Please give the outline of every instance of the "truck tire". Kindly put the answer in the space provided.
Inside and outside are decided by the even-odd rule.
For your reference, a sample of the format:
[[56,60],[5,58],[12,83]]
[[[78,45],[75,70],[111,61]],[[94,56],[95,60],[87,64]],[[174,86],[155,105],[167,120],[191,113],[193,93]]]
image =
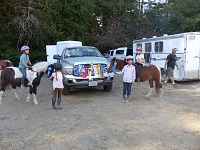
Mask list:
[[103,85],[104,91],[109,92],[113,91],[112,90],[112,84],[104,86]]
[[70,87],[67,87],[65,86],[62,92],[63,95],[69,95],[70,93]]

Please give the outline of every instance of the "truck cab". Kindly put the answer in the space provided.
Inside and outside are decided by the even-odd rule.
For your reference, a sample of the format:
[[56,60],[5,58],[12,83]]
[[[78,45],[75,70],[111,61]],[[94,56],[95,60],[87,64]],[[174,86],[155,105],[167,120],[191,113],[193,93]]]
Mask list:
[[68,95],[70,93],[70,89],[73,88],[84,88],[102,86],[105,92],[106,91],[111,91],[112,89],[112,85],[114,77],[114,74],[112,73],[109,74],[107,71],[108,63],[107,61],[100,52],[97,48],[90,46],[79,46],[81,45],[73,46],[69,46],[65,45],[67,46],[62,50],[62,54],[58,58],[62,64],[63,68],[63,78],[64,88],[63,93],[64,95]]

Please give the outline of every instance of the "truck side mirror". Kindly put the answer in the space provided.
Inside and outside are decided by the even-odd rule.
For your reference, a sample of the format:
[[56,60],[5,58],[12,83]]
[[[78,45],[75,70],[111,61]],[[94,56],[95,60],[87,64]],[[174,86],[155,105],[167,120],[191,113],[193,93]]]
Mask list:
[[62,60],[62,57],[59,55],[53,55],[53,59]]
[[105,58],[109,58],[110,57],[108,53],[104,53],[103,55]]

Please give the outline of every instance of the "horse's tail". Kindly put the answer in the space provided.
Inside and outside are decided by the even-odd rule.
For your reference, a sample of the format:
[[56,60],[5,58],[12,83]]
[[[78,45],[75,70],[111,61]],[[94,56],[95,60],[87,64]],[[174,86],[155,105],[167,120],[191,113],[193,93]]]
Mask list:
[[[157,82],[156,81],[155,90],[157,95],[160,94],[160,84],[159,86]],[[159,79],[161,85],[161,69],[157,66],[156,66],[159,72]]]

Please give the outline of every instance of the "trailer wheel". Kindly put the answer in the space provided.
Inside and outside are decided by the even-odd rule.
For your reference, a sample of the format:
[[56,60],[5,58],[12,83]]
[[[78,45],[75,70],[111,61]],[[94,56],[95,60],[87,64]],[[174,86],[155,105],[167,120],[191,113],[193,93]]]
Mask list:
[[112,84],[104,86],[103,85],[104,91],[109,92],[113,91],[112,90]]
[[65,86],[62,92],[63,95],[69,95],[70,93],[70,87]]

